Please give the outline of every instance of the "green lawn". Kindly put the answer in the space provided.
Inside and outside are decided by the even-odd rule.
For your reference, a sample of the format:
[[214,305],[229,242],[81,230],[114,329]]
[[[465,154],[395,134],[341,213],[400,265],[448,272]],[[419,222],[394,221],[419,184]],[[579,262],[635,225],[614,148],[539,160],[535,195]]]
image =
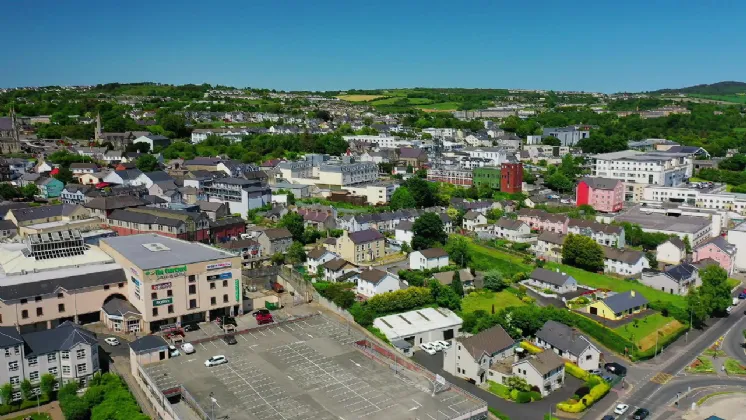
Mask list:
[[659,313],[655,313],[639,320],[636,327],[631,323],[624,325],[613,330],[623,337],[635,342],[653,333],[675,319],[669,317],[665,317]]
[[729,278],[727,281],[728,286],[732,289],[741,284],[741,281],[733,278]]
[[522,264],[520,256],[519,257],[473,243],[469,243],[469,249],[472,260],[473,267],[477,270],[484,271],[488,271],[492,269],[497,269],[506,277],[515,275],[520,272],[531,272],[530,268]]
[[[38,413],[34,413],[30,415],[32,420],[51,420],[51,416],[49,414],[45,413],[37,414]],[[22,415],[20,416],[12,418],[8,420],[22,420],[28,417],[29,415]]]
[[526,305],[516,295],[507,291],[496,292],[486,291],[480,291],[478,292],[473,292],[464,297],[462,301],[462,312],[467,313],[473,312],[477,310],[483,310],[491,314],[493,303],[496,312],[504,308],[512,306],[517,306]]
[[488,391],[504,399],[510,400],[510,390],[506,386],[493,381],[488,381]]
[[742,104],[746,103],[746,95],[711,95],[693,94],[689,94],[688,96],[705,99],[721,101],[737,103],[741,103]]
[[703,356],[699,356],[691,365],[686,368],[687,372],[698,373],[713,373],[715,372],[713,363],[711,359],[707,357]]
[[415,105],[430,104],[432,101],[426,98],[408,98],[400,96],[394,96],[392,97],[383,99],[379,99],[370,103],[374,106],[383,105],[391,105],[405,98],[410,105]]
[[740,362],[734,359],[728,358],[724,364],[726,373],[730,375],[746,375],[746,367],[742,366]]

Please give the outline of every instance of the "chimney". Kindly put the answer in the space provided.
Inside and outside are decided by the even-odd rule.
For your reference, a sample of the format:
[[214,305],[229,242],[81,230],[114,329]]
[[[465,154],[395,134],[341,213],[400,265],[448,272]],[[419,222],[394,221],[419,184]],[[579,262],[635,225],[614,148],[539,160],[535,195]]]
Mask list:
[[635,291],[633,290],[630,291],[631,297],[635,297]]

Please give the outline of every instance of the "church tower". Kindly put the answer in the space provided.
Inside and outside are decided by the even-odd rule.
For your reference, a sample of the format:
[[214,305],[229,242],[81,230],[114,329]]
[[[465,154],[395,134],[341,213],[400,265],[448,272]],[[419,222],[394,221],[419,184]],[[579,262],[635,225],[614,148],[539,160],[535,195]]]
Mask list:
[[96,122],[95,136],[94,139],[97,143],[101,143],[103,138],[103,135],[101,123],[101,118],[100,113],[101,112],[97,113]]

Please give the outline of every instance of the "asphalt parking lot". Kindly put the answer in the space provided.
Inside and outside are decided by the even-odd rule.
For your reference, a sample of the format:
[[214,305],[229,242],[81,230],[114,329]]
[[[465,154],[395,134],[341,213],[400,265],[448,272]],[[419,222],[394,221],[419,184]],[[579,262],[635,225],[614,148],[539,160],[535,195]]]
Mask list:
[[[184,355],[145,367],[146,371],[161,390],[180,385],[184,386],[208,415],[215,409],[215,418],[246,419],[346,419],[361,418],[398,420],[419,418],[429,420],[454,418],[460,414],[484,406],[480,400],[467,398],[452,389],[432,395],[429,382],[423,377],[410,372],[396,375],[390,366],[372,360],[352,344],[363,337],[353,329],[330,317],[318,315],[312,317],[287,323],[279,324],[237,335],[238,344],[230,346],[221,340],[197,343],[195,354]],[[204,367],[204,360],[215,355],[225,355],[230,362],[210,368]],[[216,401],[214,407],[210,398],[211,392]]]

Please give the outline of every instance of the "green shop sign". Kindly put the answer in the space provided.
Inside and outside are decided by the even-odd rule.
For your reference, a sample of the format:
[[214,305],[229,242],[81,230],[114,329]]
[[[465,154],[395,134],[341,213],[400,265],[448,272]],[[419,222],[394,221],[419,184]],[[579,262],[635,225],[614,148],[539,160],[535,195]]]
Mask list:
[[183,266],[173,267],[162,269],[157,269],[153,270],[145,271],[145,275],[151,276],[154,275],[159,279],[177,277],[185,275],[187,271],[187,266],[185,265]]
[[236,279],[235,282],[235,297],[236,301],[240,303],[240,283],[238,279]]
[[155,300],[153,300],[153,306],[160,306],[165,305],[172,304],[173,300],[173,298],[169,297],[170,298],[166,298]]

